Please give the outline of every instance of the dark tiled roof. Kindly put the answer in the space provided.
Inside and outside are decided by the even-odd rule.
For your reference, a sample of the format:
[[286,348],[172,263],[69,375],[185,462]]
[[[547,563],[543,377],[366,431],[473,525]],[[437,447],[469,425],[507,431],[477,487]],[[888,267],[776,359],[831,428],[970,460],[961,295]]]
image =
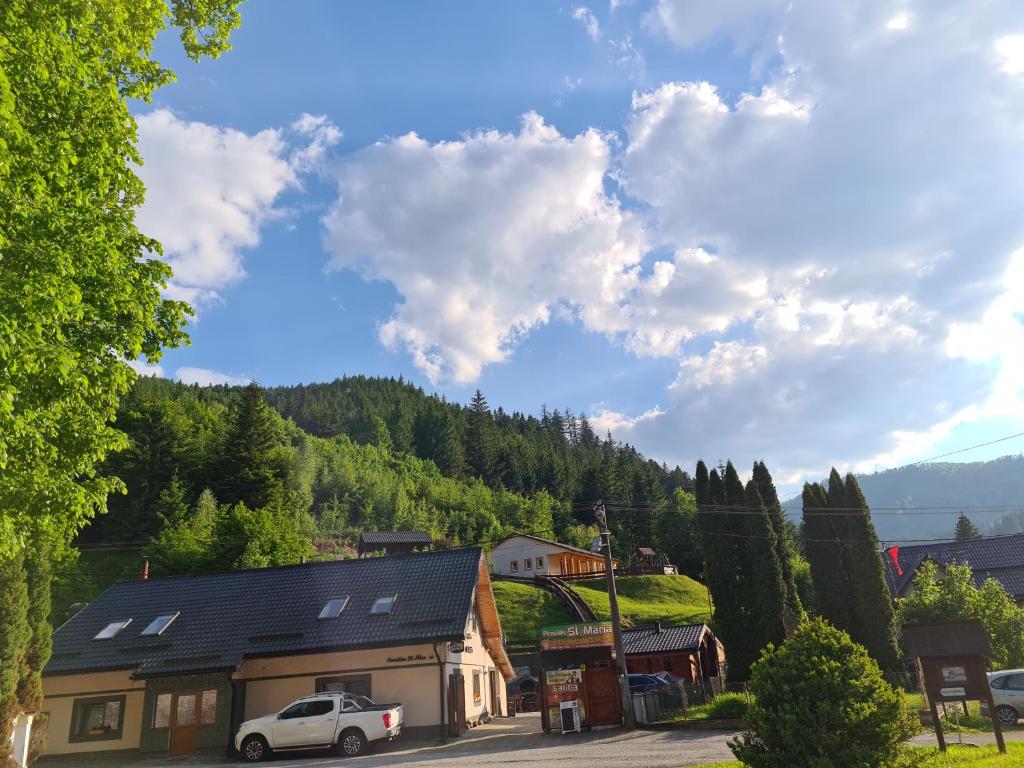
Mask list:
[[415,545],[432,543],[432,538],[427,532],[419,531],[377,531],[373,532],[362,532],[360,535],[360,544],[411,544]]
[[651,627],[623,630],[624,648],[626,655],[634,655],[694,651],[698,649],[703,635],[708,629],[705,624],[692,624],[694,625],[671,626]]
[[[174,577],[117,583],[56,631],[53,638],[53,654],[44,674],[55,674],[112,669],[131,669],[138,677],[234,669],[246,657],[390,646],[461,639],[479,575],[482,553],[479,547],[444,551],[249,570],[206,576]],[[157,615],[181,612],[160,637],[140,637],[140,633]],[[350,599],[338,619],[318,620],[317,616],[329,599],[346,597]],[[92,640],[109,623],[130,618],[132,623],[111,640]],[[390,615],[371,615],[369,610],[378,597],[398,595]]]
[[969,564],[972,568],[975,582],[980,586],[986,579],[993,578],[1003,584],[1009,594],[1018,600],[1024,597],[1024,534],[1003,535],[961,542],[944,542],[905,546],[900,546],[898,557],[903,574],[899,576],[887,552],[883,552],[887,581],[893,596],[900,596],[911,582],[917,570],[927,558],[942,566],[953,564]]

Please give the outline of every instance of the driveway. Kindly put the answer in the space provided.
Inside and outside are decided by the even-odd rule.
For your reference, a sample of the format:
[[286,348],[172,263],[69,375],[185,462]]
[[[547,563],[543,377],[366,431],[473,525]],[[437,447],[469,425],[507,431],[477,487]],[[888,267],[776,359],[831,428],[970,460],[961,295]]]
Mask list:
[[[476,768],[480,766],[513,765],[517,768],[550,768],[552,764],[573,764],[606,768],[674,768],[734,759],[725,744],[730,735],[719,731],[626,731],[616,728],[569,735],[543,734],[538,713],[530,713],[478,727],[461,738],[442,745],[429,743],[397,742],[365,757],[343,758],[316,753],[293,755],[263,763],[267,766],[326,768],[382,768],[388,766],[415,766],[419,768]],[[157,758],[142,759],[122,754],[116,757],[110,756],[94,761],[74,760],[75,768],[156,768],[164,766],[187,766],[191,768],[221,768],[242,763],[206,758],[175,759]],[[55,767],[70,765],[61,760],[43,760],[39,765]]]

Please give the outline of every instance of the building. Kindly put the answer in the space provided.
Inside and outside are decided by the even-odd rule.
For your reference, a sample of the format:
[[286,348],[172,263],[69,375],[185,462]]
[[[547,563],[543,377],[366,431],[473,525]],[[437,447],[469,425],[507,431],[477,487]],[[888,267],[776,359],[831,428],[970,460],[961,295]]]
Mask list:
[[667,556],[658,554],[650,547],[641,546],[634,549],[632,564],[624,573],[630,575],[678,575],[676,566],[668,562]]
[[432,546],[432,538],[427,532],[419,531],[378,531],[374,532],[361,532],[357,551],[360,557],[370,556],[381,551],[389,555],[410,553],[416,550],[424,550]]
[[676,626],[662,626],[660,622],[650,627],[623,630],[623,640],[628,672],[633,673],[651,673],[664,671],[691,682],[701,682],[720,676],[721,665],[725,660],[724,650],[720,642],[707,625],[699,624]]
[[501,642],[501,629],[482,550],[468,548],[390,557],[324,562],[192,577],[176,577],[117,583],[55,631],[52,657],[44,672],[44,710],[49,717],[47,754],[130,750],[177,755],[209,750],[224,753],[241,721],[276,712],[300,696],[336,689],[362,693],[379,702],[399,702],[405,706],[405,734],[436,736],[452,725],[448,709],[462,713],[467,721],[505,713],[505,681],[514,675]]
[[969,564],[972,568],[974,581],[979,587],[989,578],[997,579],[1018,604],[1024,603],[1024,534],[995,536],[959,542],[930,543],[893,548],[895,552],[895,563],[889,548],[882,552],[887,583],[893,597],[905,597],[913,590],[913,579],[921,565],[927,560],[934,562],[942,573],[950,564]]
[[[548,540],[527,534],[513,534],[500,542],[492,549],[489,557],[493,573],[499,575],[526,578],[537,576],[602,576],[605,571],[603,556],[594,552]],[[617,568],[617,559],[612,566]]]

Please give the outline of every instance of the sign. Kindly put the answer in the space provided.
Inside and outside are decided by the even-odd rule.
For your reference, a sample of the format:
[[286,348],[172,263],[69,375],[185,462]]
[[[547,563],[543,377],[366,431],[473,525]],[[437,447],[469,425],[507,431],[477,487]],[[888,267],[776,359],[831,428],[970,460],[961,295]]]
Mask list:
[[465,650],[465,645],[464,641],[453,641],[449,643],[449,652],[453,654],[462,654]]
[[966,697],[966,691],[964,687],[947,687],[945,688],[941,688],[939,692],[941,697],[946,698],[951,698]]
[[943,666],[941,670],[943,683],[964,683],[968,681],[967,672],[965,666]]
[[614,643],[612,625],[610,621],[605,621],[543,627],[542,631],[541,644],[541,651],[555,651],[602,647],[611,647]]
[[544,687],[544,700],[548,709],[548,722],[552,728],[560,721],[560,709],[562,702],[577,702],[581,718],[585,718],[583,679],[583,668],[578,668],[543,671]]
[[582,683],[582,669],[570,669],[566,670],[551,671],[546,673],[546,681],[550,694],[572,694],[579,693]]

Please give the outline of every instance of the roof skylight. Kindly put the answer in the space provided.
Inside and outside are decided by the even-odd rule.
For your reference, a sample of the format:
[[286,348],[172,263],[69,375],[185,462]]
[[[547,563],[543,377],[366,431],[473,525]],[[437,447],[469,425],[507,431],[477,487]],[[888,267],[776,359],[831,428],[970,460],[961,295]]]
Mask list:
[[350,596],[343,596],[345,597],[331,599],[326,603],[318,616],[319,620],[332,619],[337,618],[342,612],[346,606]]
[[180,612],[176,612],[172,614],[164,614],[157,617],[141,632],[141,636],[156,636],[161,635],[174,620],[179,616]]
[[370,612],[372,614],[390,614],[398,595],[389,596],[378,598],[373,605]]
[[98,633],[95,635],[94,640],[101,640],[112,639],[131,623],[132,619],[131,618],[124,620],[118,620],[110,623]]

